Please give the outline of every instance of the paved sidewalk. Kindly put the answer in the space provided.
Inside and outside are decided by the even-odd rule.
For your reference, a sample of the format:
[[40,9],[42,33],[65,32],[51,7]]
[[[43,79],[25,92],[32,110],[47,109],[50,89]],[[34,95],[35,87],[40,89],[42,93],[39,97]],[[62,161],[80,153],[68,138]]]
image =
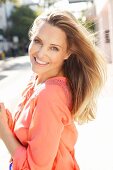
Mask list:
[[78,160],[78,164],[80,165],[80,170],[113,170],[113,134],[112,136],[113,130],[113,64],[108,64],[107,67],[107,71],[108,75],[107,76],[107,80],[101,94],[99,98],[97,111],[95,120],[84,125],[78,126],[79,135],[78,139],[77,144],[75,147],[77,160]]
[[4,60],[0,60],[0,71],[1,71],[8,67],[12,64],[13,64],[16,58],[10,57],[11,58],[7,58]]
[[11,57],[7,58],[4,60],[0,60],[0,71],[4,70],[12,66],[16,63],[22,63],[24,59],[25,62],[28,62],[29,60],[29,56],[27,54],[23,56]]
[[[17,100],[18,102],[19,95],[22,89],[24,89],[25,82],[26,84],[29,77],[29,69],[30,71],[29,57],[27,56],[23,56],[21,57],[13,57],[5,59],[7,60],[1,61],[0,59],[0,100],[3,99],[3,100],[8,107],[9,104],[9,109],[11,112],[11,107],[14,112],[16,106]],[[1,139],[0,141],[0,170],[6,170],[10,169],[8,168],[10,157],[10,155],[8,151],[2,141]],[[6,78],[2,78],[5,74]],[[5,95],[6,92],[7,96]],[[5,90],[5,93],[4,92]]]

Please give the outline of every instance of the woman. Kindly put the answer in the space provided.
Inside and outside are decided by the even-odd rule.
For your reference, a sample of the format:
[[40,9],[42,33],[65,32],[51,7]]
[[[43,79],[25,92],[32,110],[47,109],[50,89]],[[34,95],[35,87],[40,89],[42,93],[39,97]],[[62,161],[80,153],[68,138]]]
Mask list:
[[75,125],[74,120],[80,123],[86,122],[94,118],[95,114],[94,110],[96,97],[104,82],[104,61],[86,33],[75,19],[73,15],[68,12],[62,11],[56,11],[37,17],[35,20],[30,30],[29,34],[31,42],[29,46],[29,53],[32,69],[34,73],[27,87],[23,93],[22,98],[13,121],[9,111],[4,107],[3,103],[0,104],[1,108],[0,113],[0,135],[11,155],[12,159],[12,164],[13,170],[80,170],[75,159],[74,146],[77,140],[77,131]]

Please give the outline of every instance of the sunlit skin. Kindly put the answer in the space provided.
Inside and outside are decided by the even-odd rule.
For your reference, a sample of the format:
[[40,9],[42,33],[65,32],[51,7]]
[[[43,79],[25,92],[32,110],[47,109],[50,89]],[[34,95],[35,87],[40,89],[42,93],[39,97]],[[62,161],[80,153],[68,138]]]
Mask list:
[[63,76],[62,67],[62,65],[65,59],[66,59],[69,57],[69,53],[67,49],[67,41],[65,32],[63,31],[59,28],[51,25],[46,22],[42,21],[43,22],[39,24],[36,30],[36,31],[31,39],[31,42],[29,46],[29,54],[31,62],[32,69],[38,76],[38,82],[42,82],[48,79],[49,78],[56,76]]

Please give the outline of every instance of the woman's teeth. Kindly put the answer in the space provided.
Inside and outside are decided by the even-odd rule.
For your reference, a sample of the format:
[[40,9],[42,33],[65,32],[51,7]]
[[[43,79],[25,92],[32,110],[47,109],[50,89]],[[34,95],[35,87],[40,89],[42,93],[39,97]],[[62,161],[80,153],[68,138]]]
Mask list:
[[48,62],[40,61],[38,58],[34,57],[36,62],[39,64],[45,65],[49,63]]

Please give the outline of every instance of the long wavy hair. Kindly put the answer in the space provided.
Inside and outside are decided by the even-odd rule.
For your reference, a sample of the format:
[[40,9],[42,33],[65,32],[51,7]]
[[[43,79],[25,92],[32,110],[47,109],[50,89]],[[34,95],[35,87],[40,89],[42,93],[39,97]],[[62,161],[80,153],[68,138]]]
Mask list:
[[62,68],[63,70],[64,76],[67,78],[72,97],[72,114],[78,123],[82,123],[86,122],[95,118],[97,100],[96,100],[99,93],[104,84],[106,75],[105,61],[103,57],[95,45],[91,40],[91,37],[89,33],[76,19],[70,12],[66,11],[55,11],[45,14],[44,14],[36,18],[29,32],[29,35],[32,36],[34,31],[35,31],[40,22],[44,21],[50,24],[59,28],[64,31],[67,37],[67,42],[68,50],[72,52],[71,53],[68,59],[64,61]]

